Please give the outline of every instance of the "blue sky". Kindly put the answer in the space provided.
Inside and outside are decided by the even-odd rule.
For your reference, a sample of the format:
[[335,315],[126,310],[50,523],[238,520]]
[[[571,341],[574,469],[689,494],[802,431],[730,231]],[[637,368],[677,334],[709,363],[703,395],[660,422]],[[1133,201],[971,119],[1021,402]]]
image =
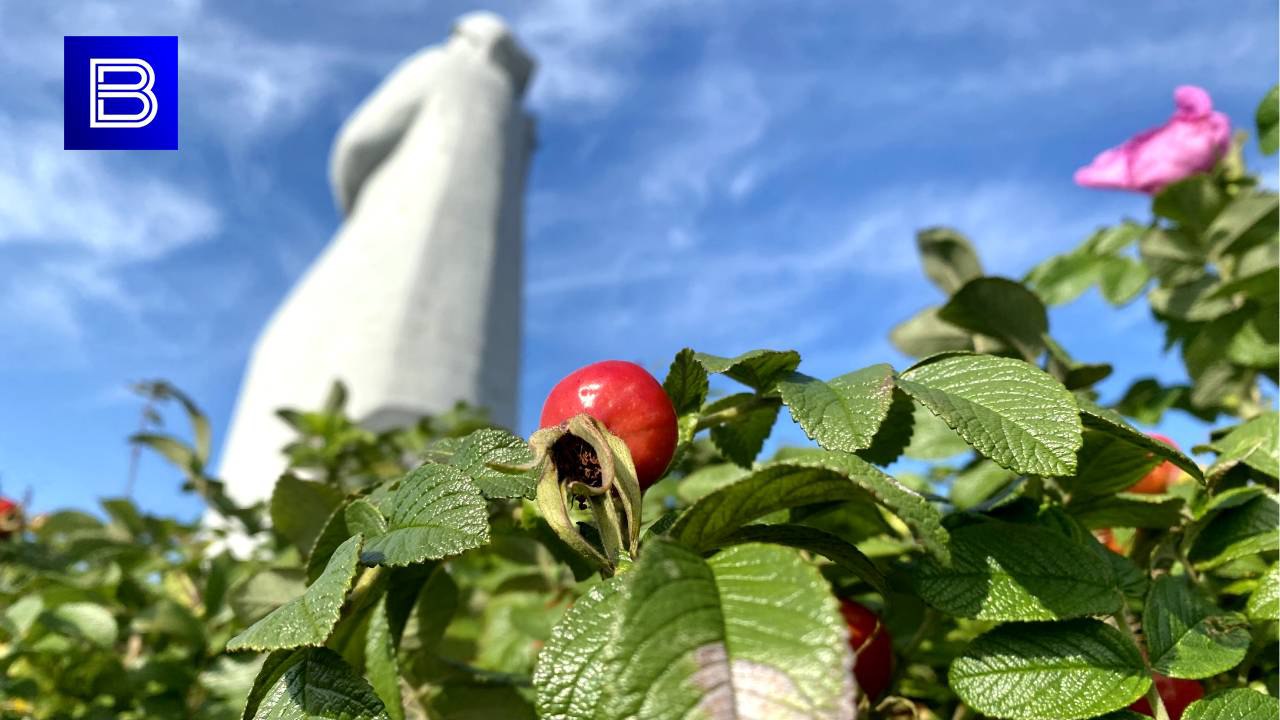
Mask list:
[[[923,225],[954,224],[976,240],[989,273],[1019,276],[1038,260],[1073,246],[1097,226],[1147,214],[1146,198],[1075,188],[1070,173],[1100,150],[1168,117],[1175,84],[1202,84],[1237,124],[1249,127],[1256,102],[1277,74],[1274,2],[1201,3],[1025,2],[773,3],[573,0],[486,5],[507,16],[541,63],[528,103],[539,117],[539,139],[528,199],[521,432],[531,431],[544,394],[561,374],[599,358],[635,359],[659,374],[683,345],[724,355],[759,347],[798,348],[808,373],[826,378],[879,361],[907,364],[885,340],[890,327],[940,298],[918,270],[912,234]],[[7,74],[0,118],[0,483],[11,496],[32,488],[35,508],[86,507],[123,489],[139,404],[125,389],[130,380],[166,377],[193,394],[209,413],[221,441],[250,347],[262,323],[339,223],[325,176],[331,139],[342,120],[399,59],[446,36],[452,19],[473,6],[454,2],[56,2],[0,1],[0,62]],[[176,34],[180,37],[181,151],[96,153],[62,151],[62,36],[74,34]],[[1113,397],[1134,377],[1182,378],[1180,362],[1160,354],[1161,337],[1143,302],[1113,313],[1093,293],[1052,315],[1053,331],[1080,359],[1113,361],[1118,374],[1103,387]],[[193,517],[199,508],[159,459],[145,458],[136,496],[145,508]],[[1193,422],[1173,418],[1165,428],[1185,446],[1202,438]],[[1249,162],[1275,186],[1276,167],[1251,153]],[[785,419],[774,437],[787,442],[802,437]]]

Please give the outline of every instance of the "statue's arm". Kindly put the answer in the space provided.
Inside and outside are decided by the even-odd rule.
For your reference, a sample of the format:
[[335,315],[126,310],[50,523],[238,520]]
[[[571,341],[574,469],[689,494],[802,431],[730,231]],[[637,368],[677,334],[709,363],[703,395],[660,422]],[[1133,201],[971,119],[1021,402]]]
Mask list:
[[339,207],[345,213],[350,211],[361,188],[372,173],[393,151],[413,120],[430,89],[441,52],[437,47],[419,53],[402,62],[375,91],[358,106],[339,131],[331,154],[330,180]]

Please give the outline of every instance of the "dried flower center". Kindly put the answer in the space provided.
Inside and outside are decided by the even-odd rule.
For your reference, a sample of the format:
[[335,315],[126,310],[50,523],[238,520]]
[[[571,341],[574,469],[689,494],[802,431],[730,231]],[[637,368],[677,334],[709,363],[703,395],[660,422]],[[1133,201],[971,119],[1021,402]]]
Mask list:
[[566,433],[551,446],[551,459],[562,482],[579,482],[592,487],[600,487],[602,483],[602,471],[596,451],[592,446],[580,437]]

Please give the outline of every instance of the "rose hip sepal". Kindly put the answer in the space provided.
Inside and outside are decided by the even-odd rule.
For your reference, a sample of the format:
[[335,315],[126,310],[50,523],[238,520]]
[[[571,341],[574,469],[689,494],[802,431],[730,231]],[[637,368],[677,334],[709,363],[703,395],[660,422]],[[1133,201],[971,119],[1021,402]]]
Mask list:
[[[641,492],[634,465],[626,443],[609,432],[603,423],[584,412],[556,425],[539,430],[531,436],[529,443],[534,453],[534,464],[542,469],[535,496],[539,510],[557,535],[580,554],[600,565],[605,576],[612,575],[623,553],[634,558],[638,542],[640,524]],[[599,546],[584,537],[571,513],[574,503],[582,510],[590,509],[600,540]]]

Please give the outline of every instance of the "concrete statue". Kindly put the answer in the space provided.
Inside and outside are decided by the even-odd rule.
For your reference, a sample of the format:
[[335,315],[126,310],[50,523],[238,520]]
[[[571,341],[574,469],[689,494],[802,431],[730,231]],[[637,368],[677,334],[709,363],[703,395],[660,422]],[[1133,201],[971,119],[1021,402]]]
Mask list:
[[423,50],[402,63],[355,111],[337,135],[331,158],[331,185],[345,219],[339,231],[272,316],[256,342],[243,380],[219,471],[233,500],[244,503],[267,499],[285,462],[281,449],[294,434],[274,413],[279,408],[318,409],[335,379],[345,382],[349,391],[348,413],[373,431],[398,426],[464,401],[488,408],[495,422],[514,427],[521,332],[523,189],[533,142],[533,123],[520,104],[534,64],[500,19],[486,12],[462,16],[445,44]]

